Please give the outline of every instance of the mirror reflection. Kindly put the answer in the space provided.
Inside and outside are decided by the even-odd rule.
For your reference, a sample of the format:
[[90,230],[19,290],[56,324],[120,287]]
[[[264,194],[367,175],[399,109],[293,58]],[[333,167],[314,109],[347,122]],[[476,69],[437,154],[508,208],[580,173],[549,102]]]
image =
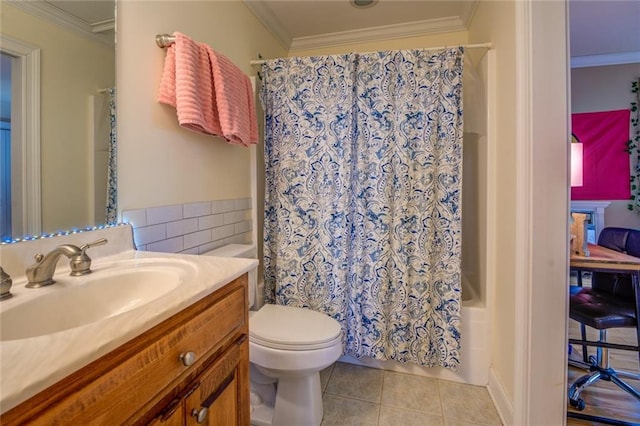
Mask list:
[[115,222],[115,72],[114,29],[115,1],[91,0],[53,1],[3,1],[0,31],[0,71],[1,75],[0,102],[0,240],[5,241],[30,236],[83,228]]

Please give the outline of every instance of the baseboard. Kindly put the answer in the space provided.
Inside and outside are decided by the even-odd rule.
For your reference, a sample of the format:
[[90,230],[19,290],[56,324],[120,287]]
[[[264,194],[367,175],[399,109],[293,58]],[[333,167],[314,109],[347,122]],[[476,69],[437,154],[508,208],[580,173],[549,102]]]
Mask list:
[[495,373],[493,366],[489,370],[489,379],[487,387],[489,393],[492,399],[504,426],[509,426],[513,425],[514,418],[513,407],[513,401],[507,394],[501,381]]

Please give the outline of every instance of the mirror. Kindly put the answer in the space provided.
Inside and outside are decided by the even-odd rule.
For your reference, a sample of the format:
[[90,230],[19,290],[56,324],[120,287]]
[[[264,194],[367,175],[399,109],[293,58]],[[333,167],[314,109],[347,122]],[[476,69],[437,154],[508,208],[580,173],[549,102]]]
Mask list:
[[[0,26],[1,74],[2,78],[0,119],[2,135],[0,149],[0,226],[2,241],[43,234],[50,234],[102,225],[115,222],[115,213],[108,218],[106,212],[108,187],[109,163],[115,159],[115,108],[111,108],[115,98],[115,0],[101,0],[3,1]],[[111,206],[117,201],[112,193]]]

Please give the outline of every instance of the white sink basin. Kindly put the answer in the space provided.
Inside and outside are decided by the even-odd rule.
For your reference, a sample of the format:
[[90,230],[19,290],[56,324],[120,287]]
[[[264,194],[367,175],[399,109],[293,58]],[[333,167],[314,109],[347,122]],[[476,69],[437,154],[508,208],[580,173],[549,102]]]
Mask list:
[[[95,267],[92,274],[81,277],[71,277],[66,272],[54,275],[56,283],[43,288],[27,289],[15,297],[15,304],[0,306],[0,340],[5,341],[22,339],[50,334],[86,325],[124,313],[145,305],[175,289],[183,282],[195,273],[195,267],[188,262],[182,261],[144,259],[119,262]],[[20,302],[20,297],[26,300]]]

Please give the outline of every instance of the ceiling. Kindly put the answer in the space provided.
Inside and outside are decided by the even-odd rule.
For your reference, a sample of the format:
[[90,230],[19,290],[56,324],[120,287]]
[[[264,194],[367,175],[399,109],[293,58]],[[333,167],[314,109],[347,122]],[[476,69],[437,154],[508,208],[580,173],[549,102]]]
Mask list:
[[569,0],[570,31],[570,49],[573,66],[605,65],[617,61],[640,63],[640,1],[636,0],[617,1],[613,0],[588,1],[584,0]]
[[88,1],[68,0],[47,0],[45,2],[69,13],[79,19],[91,25],[95,25],[105,21],[113,21],[115,13],[115,0],[92,0]]
[[349,0],[299,0],[295,1],[277,0],[244,0],[245,3],[289,50],[294,50],[375,39],[404,37],[413,35],[467,30],[477,4],[476,0],[420,0],[377,0],[371,7],[357,8],[351,4]]
[[95,40],[111,45],[115,44],[115,0],[11,0],[11,5],[21,9],[26,12],[38,17],[75,31]]
[[[379,0],[372,6],[358,10],[347,0],[243,0],[247,5],[266,26],[291,50],[364,40],[369,40],[373,37],[390,38],[411,35],[454,31],[469,29],[478,1],[474,0]],[[569,0],[570,32],[570,49],[572,57],[580,64],[602,65],[618,61],[622,53],[626,61],[640,62],[640,0]]]
[[[300,49],[349,42],[464,30],[469,28],[478,0],[377,0],[373,6],[357,9],[347,0],[244,0],[244,2],[287,48],[293,51]],[[569,0],[570,32],[570,49],[572,58],[578,63],[588,63],[595,58],[605,62],[625,55],[633,62],[640,62],[640,0]],[[45,2],[33,1],[20,3],[44,3],[75,16],[96,34],[105,23],[113,26],[114,11],[113,0],[50,0]],[[596,60],[592,65],[603,65]]]

